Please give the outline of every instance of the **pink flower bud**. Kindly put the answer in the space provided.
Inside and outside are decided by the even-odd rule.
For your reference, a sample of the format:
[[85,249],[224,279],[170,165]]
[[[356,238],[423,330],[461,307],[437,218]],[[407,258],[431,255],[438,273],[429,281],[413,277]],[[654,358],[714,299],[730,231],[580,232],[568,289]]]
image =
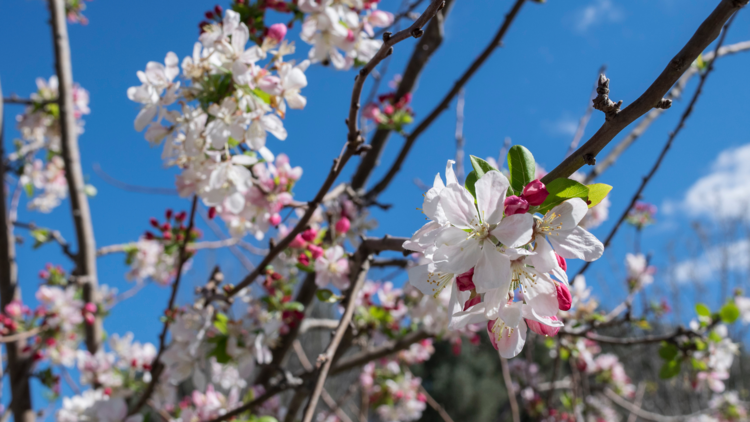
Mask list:
[[395,110],[393,106],[389,104],[390,105],[386,105],[383,109],[383,111],[386,115],[390,115],[393,114]]
[[285,36],[287,32],[287,28],[285,24],[281,23],[277,23],[270,26],[267,34],[270,39],[272,39],[278,43],[282,41]]
[[351,43],[355,41],[355,37],[353,31],[350,29],[348,29],[347,31],[346,41]]
[[7,314],[12,317],[17,318],[21,316],[22,314],[22,305],[19,301],[15,300],[6,305],[5,310],[6,314]]
[[545,185],[539,180],[534,180],[527,185],[524,189],[522,195],[528,202],[531,206],[537,206],[542,204],[548,196],[548,192]]
[[558,263],[558,264],[563,271],[567,271],[567,264],[565,258],[564,258],[559,255],[555,253]]
[[470,270],[456,277],[456,281],[459,291],[470,291],[475,289],[475,286],[473,282],[474,268],[471,268]]
[[172,239],[172,233],[170,232],[164,232],[163,234],[162,232],[163,239],[168,241]]
[[307,248],[310,252],[312,256],[313,259],[316,259],[322,255],[324,251],[322,247],[313,244],[309,244]]
[[209,219],[213,219],[216,216],[217,212],[216,208],[214,207],[210,207],[208,211],[208,215]]
[[497,320],[489,320],[487,324],[487,331],[491,342],[496,351],[497,350],[498,350],[497,340],[495,335],[492,331],[494,325],[496,321]]
[[426,396],[422,393],[418,393],[417,398],[418,401],[423,402],[423,403],[427,401]]
[[220,5],[216,5],[214,9],[214,12],[219,16],[221,16],[223,13],[223,9]]
[[166,219],[171,219],[172,215],[173,215],[173,211],[171,209],[167,209],[165,212]]
[[568,288],[564,284],[555,282],[556,287],[558,303],[559,310],[567,311],[571,308],[572,304],[572,297]]
[[380,122],[380,111],[378,107],[374,104],[370,103],[363,108],[362,112],[362,116],[366,119],[372,120],[376,122]]
[[510,196],[505,199],[504,205],[505,207],[505,214],[506,216],[526,213],[529,209],[529,204],[526,199],[516,196]]
[[298,261],[301,265],[305,266],[309,266],[310,263],[309,258],[305,253],[301,253],[298,257]]
[[97,311],[97,307],[94,303],[90,302],[89,302],[84,305],[84,311],[90,313],[94,313]]
[[344,234],[348,232],[350,228],[351,224],[348,218],[347,217],[343,217],[336,223],[335,228],[337,233]]
[[[534,320],[526,319],[526,323],[531,330],[536,333],[540,335],[549,336],[555,336],[559,331],[560,327],[553,327],[546,325]],[[557,320],[557,316],[552,316],[551,319],[555,321]]]
[[302,238],[306,241],[313,241],[317,235],[317,230],[313,229],[314,228],[309,228],[302,233]]
[[157,219],[153,217],[151,217],[149,221],[150,221],[150,223],[153,227],[158,228],[160,227],[160,225]]
[[282,219],[280,215],[278,214],[273,214],[269,219],[269,223],[274,227],[279,225],[282,221]]
[[88,325],[93,325],[95,321],[95,318],[93,314],[86,313],[84,317],[85,321]]
[[306,242],[299,233],[290,243],[289,247],[297,249],[300,249],[305,247]]
[[470,299],[465,302],[464,306],[463,311],[466,311],[473,306],[481,302],[481,296],[477,294],[477,295]]

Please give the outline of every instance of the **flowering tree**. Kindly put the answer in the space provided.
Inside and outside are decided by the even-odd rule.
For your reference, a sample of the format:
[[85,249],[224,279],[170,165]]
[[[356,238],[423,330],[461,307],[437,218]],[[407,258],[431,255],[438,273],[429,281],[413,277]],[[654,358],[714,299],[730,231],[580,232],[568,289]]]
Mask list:
[[[410,104],[415,82],[442,41],[442,26],[453,4],[452,0],[417,0],[397,15],[378,9],[378,0],[237,0],[206,12],[190,56],[181,58],[172,52],[138,70],[126,97],[140,106],[133,125],[152,146],[161,146],[164,165],[177,168],[176,192],[191,202],[187,211],[168,211],[132,242],[97,248],[88,202],[97,190],[84,182],[77,141],[89,112],[87,91],[73,82],[67,23],[86,24],[84,1],[49,0],[57,74],[37,80],[38,91],[28,98],[8,97],[3,103],[24,105],[16,121],[21,136],[0,163],[2,171],[16,186],[3,192],[0,246],[0,334],[9,382],[2,412],[18,421],[36,420],[30,380],[35,377],[49,392],[57,421],[290,421],[419,420],[429,405],[446,421],[453,420],[414,372],[446,344],[459,354],[464,341],[495,352],[511,420],[618,420],[623,413],[646,420],[747,420],[747,410],[738,393],[725,387],[738,346],[726,327],[750,320],[750,300],[737,292],[716,310],[699,303],[688,326],[654,326],[669,304],[651,303],[640,317],[633,314],[633,301],[654,278],[655,269],[637,245],[625,257],[627,294],[614,309],[601,309],[585,283],[588,264],[600,258],[624,222],[639,232],[655,221],[656,207],[638,200],[689,116],[718,57],[749,49],[747,43],[723,47],[728,24],[747,1],[722,0],[644,93],[625,108],[610,99],[610,80],[600,74],[591,107],[607,116],[604,125],[578,149],[578,134],[568,156],[548,173],[538,166],[529,147],[510,145],[499,160],[470,156],[471,172],[463,172],[462,89],[502,41],[526,1],[517,0],[488,46],[431,112],[417,124]],[[305,201],[296,200],[294,189],[304,170],[279,149],[295,140],[283,124],[306,108],[307,68],[330,65],[332,71],[356,72],[346,124],[348,136],[330,149],[335,161],[315,196]],[[417,139],[458,98],[457,152],[427,190],[420,209],[428,220],[409,237],[367,237],[374,222],[367,212],[390,185]],[[695,74],[700,76],[697,90],[653,166],[603,243],[588,231],[609,218],[611,185],[592,183],[681,92]],[[642,407],[645,387],[635,385],[623,358],[645,344],[657,347],[660,365],[651,378],[689,380],[687,388],[715,393],[697,413],[665,416]],[[170,290],[158,339],[135,339],[132,333],[103,334],[102,321],[124,296],[133,294],[148,281]],[[234,248],[239,244],[255,254],[243,280],[228,280],[217,266],[189,304],[175,303],[182,278],[202,249]],[[42,268],[34,305],[19,299],[14,228],[27,230],[37,246],[56,242],[71,261]],[[419,39],[405,72],[383,93],[362,105],[366,80],[398,44],[410,38]],[[50,214],[68,199],[76,231],[75,251],[55,229],[17,221],[17,211],[25,191],[29,210]],[[125,255],[126,277],[138,286],[123,296],[97,281],[97,257],[117,253]],[[405,144],[381,180],[368,189],[368,182],[392,132],[405,135]],[[195,215],[204,210],[210,225],[220,220],[231,235],[220,241],[202,241]],[[399,288],[390,281],[371,281],[367,273],[377,266],[407,270],[408,282]],[[645,114],[636,128],[598,165],[596,157],[619,133]],[[81,392],[61,398],[60,380],[72,369],[80,378]],[[336,183],[343,169],[357,155],[360,162],[350,181]],[[568,274],[569,259],[586,262],[577,274]],[[300,24],[300,40],[290,40],[287,30]],[[529,349],[545,347],[545,357],[536,360]],[[405,29],[392,31],[397,20],[412,19]],[[349,379],[346,389],[328,379]],[[345,407],[359,397],[357,410]],[[366,127],[375,128],[368,143]]]

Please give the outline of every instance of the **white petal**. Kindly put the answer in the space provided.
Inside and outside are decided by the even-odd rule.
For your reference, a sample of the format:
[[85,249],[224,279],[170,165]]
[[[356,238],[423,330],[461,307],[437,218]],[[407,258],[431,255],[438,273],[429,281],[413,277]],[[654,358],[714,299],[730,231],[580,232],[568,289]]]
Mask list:
[[560,236],[549,236],[549,239],[557,253],[564,258],[569,259],[575,258],[587,261],[594,261],[598,259],[602,256],[604,249],[603,244],[593,235],[581,227],[577,227],[566,233],[559,232]]
[[447,220],[456,227],[463,229],[471,228],[479,223],[478,216],[474,204],[474,200],[470,193],[464,187],[454,183],[455,184],[448,184],[440,193],[440,203],[445,213]]
[[434,255],[434,259],[442,262],[436,262],[436,266],[439,271],[446,273],[461,274],[467,271],[476,265],[480,255],[479,242],[473,239],[469,239],[452,246],[440,246]]
[[453,164],[456,162],[453,160],[448,160],[446,166],[446,185],[458,184],[457,178],[453,169]]
[[445,227],[437,236],[435,240],[435,244],[437,247],[453,245],[456,245],[468,239],[468,234],[462,230],[455,227]]
[[534,273],[538,276],[534,281],[527,278],[522,282],[524,298],[526,302],[529,306],[533,307],[535,312],[542,316],[553,316],[557,314],[559,310],[557,298],[557,292],[553,281],[545,275],[536,272],[527,268],[527,271]]
[[554,226],[560,225],[559,230],[569,230],[575,228],[584,217],[588,210],[587,204],[580,198],[572,198],[553,208],[547,215],[556,214],[558,217],[554,219],[551,224]]
[[483,293],[498,288],[502,291],[508,291],[511,281],[511,276],[510,261],[508,257],[498,252],[495,246],[488,241],[485,241],[478,261],[476,265],[473,279],[478,293]]
[[533,217],[527,213],[522,214],[517,214],[505,217],[495,229],[490,232],[505,246],[508,247],[517,247],[526,244],[531,240],[533,229]]
[[261,121],[264,128],[266,130],[272,134],[281,141],[285,140],[287,136],[287,132],[283,126],[283,124],[279,117],[273,114],[268,114],[261,117]]
[[402,246],[404,249],[419,252],[424,252],[429,246],[433,245],[439,233],[438,229],[442,226],[435,222],[429,222],[413,234],[412,238],[404,242]]
[[496,319],[498,318],[499,310],[507,304],[508,300],[508,289],[502,290],[499,287],[488,291],[484,294],[483,303],[485,303],[485,317],[490,320]]
[[157,105],[148,105],[141,110],[137,116],[134,123],[135,130],[139,132],[141,131],[153,120],[157,113],[158,109]]
[[536,237],[535,242],[535,253],[529,256],[529,258],[532,264],[538,272],[545,273],[550,271],[558,266],[557,259],[551,245],[550,245],[545,236],[541,235]]
[[475,185],[478,209],[483,222],[491,224],[499,223],[503,219],[504,203],[509,183],[506,177],[497,171],[489,171],[478,180]]

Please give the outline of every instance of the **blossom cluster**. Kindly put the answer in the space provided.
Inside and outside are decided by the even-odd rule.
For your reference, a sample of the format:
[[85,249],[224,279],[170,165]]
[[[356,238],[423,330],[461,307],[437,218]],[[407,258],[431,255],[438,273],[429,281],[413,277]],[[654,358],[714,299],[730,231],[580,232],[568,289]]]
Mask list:
[[[447,287],[451,288],[450,327],[454,329],[473,323],[485,322],[493,345],[503,358],[515,357],[522,350],[526,337],[527,327],[541,335],[555,335],[563,323],[557,318],[558,311],[570,309],[571,299],[568,284],[566,259],[577,258],[592,262],[603,254],[603,245],[590,233],[578,225],[590,207],[599,202],[581,185],[567,179],[552,182],[550,189],[538,180],[533,180],[533,158],[526,148],[514,146],[509,153],[510,166],[516,158],[525,160],[526,174],[511,174],[511,181],[483,160],[472,156],[473,171],[467,178],[466,186],[459,185],[449,160],[446,168],[446,184],[437,174],[433,187],[426,193],[422,210],[429,220],[403,247],[421,253],[428,262],[409,270],[409,282],[425,294],[437,296]],[[564,197],[563,193],[574,183],[583,187],[580,191],[588,198],[588,203],[580,197]]]
[[[269,226],[281,223],[278,212],[291,201],[289,191],[301,174],[301,169],[291,167],[284,156],[275,157],[266,144],[268,133],[283,141],[288,136],[282,121],[288,108],[303,109],[307,101],[299,92],[308,84],[304,72],[309,64],[308,60],[298,64],[284,61],[284,56],[294,52],[294,46],[283,39],[283,31],[277,31],[277,38],[268,37],[262,46],[246,46],[251,33],[236,11],[227,10],[222,20],[205,26],[191,57],[184,58],[181,65],[184,81],[176,80],[181,71],[176,54],[168,52],[164,64],[149,61],[144,72],[137,72],[142,85],[128,89],[128,97],[143,106],[134,123],[137,131],[147,128],[145,137],[153,145],[164,144],[162,156],[168,166],[177,166],[182,170],[175,183],[181,196],[197,195],[227,222],[235,236],[250,232],[260,239]],[[259,62],[270,59],[263,67]]]
[[[48,81],[40,77],[36,81],[38,91],[30,95],[32,103],[16,118],[17,126],[22,138],[15,141],[15,151],[9,155],[10,160],[19,164],[20,183],[31,198],[28,205],[29,209],[50,213],[67,196],[68,187],[65,175],[65,166],[61,155],[61,132],[59,106],[56,102],[59,95],[59,85],[57,76],[51,76]],[[73,87],[74,115],[76,119],[76,129],[79,134],[83,133],[84,122],[81,117],[90,113],[88,92],[76,84]],[[96,190],[88,184],[85,188],[87,193],[94,194]],[[43,154],[43,158],[37,156]]]
[[421,378],[413,376],[411,372],[401,366],[397,360],[384,360],[380,362],[371,362],[366,365],[360,375],[360,383],[365,394],[367,394],[369,405],[374,408],[380,419],[385,422],[397,422],[418,420],[421,416],[426,407],[426,396],[420,391],[421,385]]

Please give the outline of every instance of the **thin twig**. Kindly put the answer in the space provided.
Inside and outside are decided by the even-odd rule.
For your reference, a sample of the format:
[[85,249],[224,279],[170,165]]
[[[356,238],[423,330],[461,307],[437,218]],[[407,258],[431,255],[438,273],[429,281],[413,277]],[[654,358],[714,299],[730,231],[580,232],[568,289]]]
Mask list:
[[139,193],[174,196],[178,195],[177,189],[171,188],[148,187],[130,184],[119,180],[106,173],[98,163],[94,163],[92,167],[96,174],[107,183],[122,190]]
[[31,330],[10,335],[4,336],[0,336],[0,342],[1,344],[14,342],[24,340],[33,336],[39,333],[40,329],[36,327]]
[[[594,108],[592,100],[596,97],[598,84],[595,81],[585,114],[580,119],[573,139],[566,153],[565,157],[567,157],[575,151],[585,131],[585,129],[593,113]],[[604,74],[606,71],[606,65],[602,65],[596,75]]]
[[463,87],[459,92],[457,100],[456,111],[456,128],[455,132],[456,146],[456,153],[455,157],[456,165],[456,176],[460,183],[464,178],[465,174],[464,167],[464,153],[465,139],[463,135],[465,97],[465,90]]
[[[671,132],[666,143],[662,149],[656,161],[649,172],[643,179],[639,187],[631,199],[628,206],[624,210],[617,222],[608,235],[604,243],[604,248],[607,248],[617,232],[619,228],[626,219],[629,212],[640,198],[643,191],[660,166],[664,158],[670,149],[676,137],[681,131],[692,112],[696,103],[702,92],[705,81],[714,68],[714,59],[708,65],[707,69],[701,76],[697,87],[687,107],[683,113],[674,131]],[[714,53],[714,57],[726,38],[727,31],[735,15],[731,15],[717,43],[716,49]],[[579,271],[576,276],[584,274],[592,262],[586,262]],[[571,281],[575,281],[575,276]]]
[[[414,91],[420,76],[433,54],[438,50],[444,39],[444,22],[452,7],[454,0],[446,0],[445,6],[428,25],[419,41],[415,46],[411,56],[402,73],[402,78],[395,92],[394,102],[401,100],[404,96]],[[382,154],[392,132],[389,128],[377,128],[369,144],[370,149],[366,151],[351,179],[351,187],[354,191],[358,191],[364,187],[375,168],[379,163]]]
[[[65,0],[49,0],[51,17],[59,95],[59,118],[61,133],[61,153],[64,164],[72,215],[75,228],[78,251],[76,273],[83,285],[83,300],[88,303],[98,304],[98,286],[96,260],[96,246],[92,220],[80,160],[80,153],[77,140],[78,132],[74,109],[72,64],[65,8]],[[93,324],[85,324],[86,347],[93,355],[97,350],[102,337],[101,317],[97,316]]]
[[187,259],[187,249],[190,238],[190,234],[194,227],[198,197],[194,196],[192,202],[188,225],[184,240],[180,246],[179,250],[176,274],[168,304],[164,312],[165,316],[163,327],[159,339],[159,346],[157,355],[153,362],[152,379],[139,399],[133,407],[129,410],[128,415],[132,415],[138,412],[146,403],[150,398],[159,380],[163,368],[163,364],[160,359],[166,348],[166,339],[171,320],[170,314],[174,307],[181,279],[183,267]]
[[367,64],[359,70],[352,92],[349,114],[347,121],[348,131],[347,141],[339,157],[334,162],[328,175],[313,200],[309,203],[305,213],[292,230],[274,246],[253,271],[249,274],[228,293],[226,297],[231,297],[255,281],[260,274],[281,252],[285,250],[295,237],[307,228],[307,224],[348,161],[359,149],[363,142],[359,132],[357,119],[360,106],[359,102],[364,83],[368,74],[386,57],[392,53],[392,49],[395,44],[410,37],[420,35],[423,27],[438,11],[443,4],[443,0],[434,0],[422,15],[409,28],[387,37],[379,50]]
[[357,261],[354,266],[358,271],[353,271],[350,277],[352,284],[348,297],[348,302],[343,315],[331,341],[325,352],[318,357],[317,364],[319,367],[316,374],[313,391],[305,408],[302,421],[305,422],[311,422],[315,415],[317,404],[322,392],[330,369],[335,356],[344,336],[348,329],[356,306],[356,297],[366,278],[369,268],[370,255],[360,247],[360,253],[355,254],[354,260]]
[[[9,303],[21,297],[18,285],[18,277],[15,246],[15,236],[13,232],[13,227],[6,209],[6,191],[3,184],[0,188],[0,309],[4,310]],[[32,422],[36,419],[32,407],[27,360],[20,353],[21,343],[14,341],[5,344],[10,382],[11,401],[3,416],[9,415],[9,411],[13,413],[16,421],[21,422]],[[4,107],[0,102],[0,174],[4,175],[6,171],[4,157],[4,133],[3,129]],[[0,84],[0,98],[2,95],[2,88]]]
[[[202,205],[197,209],[201,218],[209,227],[214,234],[221,239],[225,239],[227,237],[216,222],[208,217],[208,213]],[[236,257],[247,271],[252,271],[256,266],[251,262],[249,258],[242,253],[237,246],[230,246],[229,248],[231,253]],[[238,245],[253,253],[254,251],[249,249],[253,247],[242,240]],[[255,250],[257,253],[257,249],[253,249]]]
[[376,200],[377,196],[385,190],[399,171],[411,149],[413,145],[421,134],[433,123],[442,112],[447,109],[452,100],[490,56],[494,50],[500,46],[504,37],[526,0],[516,0],[516,1],[496,34],[491,41],[476,60],[467,69],[441,101],[431,112],[406,138],[405,142],[397,158],[386,174],[365,196],[366,202],[372,202]]
[[[615,163],[619,156],[642,135],[650,126],[665,110],[660,108],[654,108],[646,114],[643,118],[628,135],[623,138],[618,144],[614,146],[604,159],[599,161],[586,177],[585,183],[589,184]],[[734,54],[741,52],[750,50],[750,41],[746,41],[721,47],[716,56],[713,51],[703,55],[703,60],[708,63],[716,58]],[[679,99],[688,82],[696,75],[700,73],[698,66],[691,66],[682,76],[666,96],[665,98],[672,100]]]
[[406,18],[410,18],[414,12],[414,10],[425,0],[416,0],[408,6],[407,6],[406,10],[395,15],[393,23],[388,27],[382,28],[375,32],[375,38],[380,36],[398,23],[401,19]]
[[676,416],[666,416],[647,411],[636,405],[627,401],[615,392],[608,388],[604,388],[604,393],[608,398],[624,409],[636,415],[642,419],[655,422],[671,422],[688,421],[707,412],[706,410],[696,412],[688,415]]
[[427,403],[436,411],[437,411],[440,416],[444,422],[454,422],[454,421],[447,412],[429,393],[424,387],[424,386],[420,384],[419,388],[421,392],[425,397],[427,399]]
[[699,27],[690,39],[645,92],[631,104],[604,123],[601,127],[586,143],[567,158],[542,179],[542,183],[549,183],[558,178],[566,178],[586,164],[595,164],[595,159],[598,153],[607,145],[623,130],[637,119],[645,114],[662,102],[664,96],[680,77],[687,71],[698,56],[719,36],[722,27],[734,13],[747,4],[747,0],[722,0],[712,12]]
[[337,364],[331,371],[332,376],[363,365],[371,361],[382,358],[406,349],[415,343],[431,337],[431,335],[423,330],[418,330],[407,334],[398,340],[389,342],[374,348],[365,350],[342,359]]
[[[336,402],[327,391],[325,388],[322,390],[321,397],[331,411],[335,412],[337,417],[344,422],[352,422],[346,413],[342,411]],[[309,360],[299,340],[295,339],[293,343],[293,348],[297,357],[305,370],[312,371],[314,368],[312,364]]]
[[506,388],[508,398],[510,406],[512,417],[513,422],[520,422],[520,413],[514,386],[511,378],[510,371],[508,366],[507,359],[500,357],[503,378]]

